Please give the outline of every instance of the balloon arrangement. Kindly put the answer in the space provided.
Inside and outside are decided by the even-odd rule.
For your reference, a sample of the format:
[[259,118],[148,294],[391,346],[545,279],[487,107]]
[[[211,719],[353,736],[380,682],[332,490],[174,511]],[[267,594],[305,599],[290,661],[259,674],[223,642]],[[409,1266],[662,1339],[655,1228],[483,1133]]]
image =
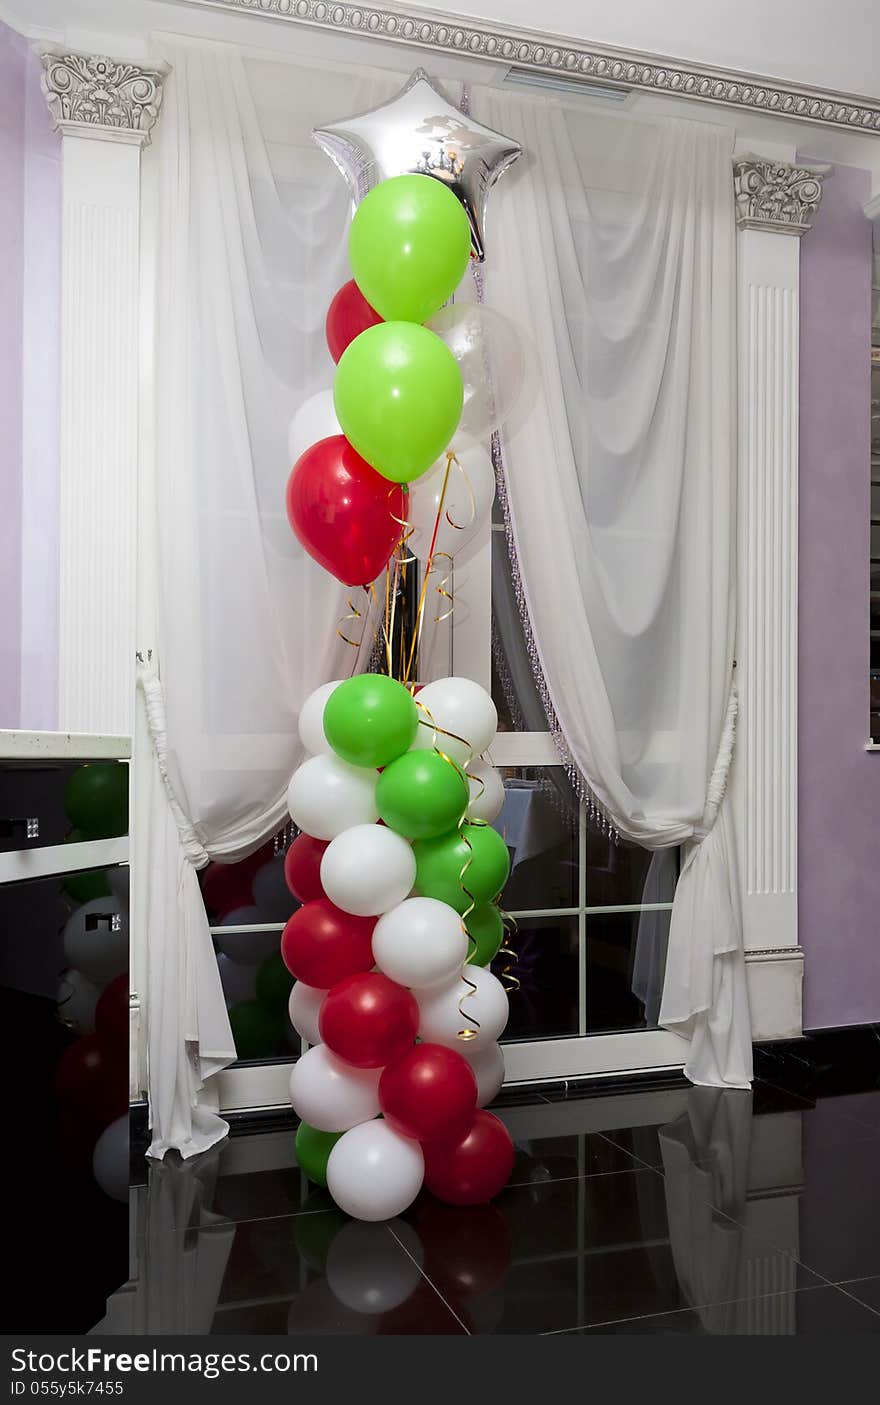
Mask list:
[[[499,1039],[509,1015],[505,986],[486,968],[504,941],[497,900],[510,872],[507,846],[491,825],[504,800],[501,779],[483,755],[494,738],[498,717],[487,691],[465,677],[444,678],[419,687],[415,671],[430,579],[479,528],[495,494],[492,464],[482,444],[519,391],[515,372],[488,383],[488,365],[517,344],[516,331],[478,304],[440,308],[455,293],[472,257],[482,258],[485,205],[490,186],[519,153],[519,146],[453,109],[420,70],[390,104],[314,134],[350,181],[357,204],[348,240],[353,279],[335,294],[327,316],[327,342],[337,366],[333,390],[306,402],[291,426],[290,447],[297,455],[286,493],[292,531],[316,561],[349,587],[363,586],[381,614],[375,579],[385,572],[383,633],[388,674],[362,674],[318,688],[301,709],[300,736],[310,756],[291,777],[287,807],[300,832],[285,858],[286,881],[302,905],[285,926],[280,952],[296,983],[290,995],[289,1019],[311,1046],[292,1069],[290,1098],[301,1120],[296,1142],[300,1166],[350,1216],[375,1222],[401,1214],[425,1184],[441,1200],[461,1206],[487,1201],[505,1184],[514,1160],[508,1130],[483,1107],[495,1097],[505,1074]],[[417,561],[423,569],[416,619],[408,644],[394,619],[398,585]]]

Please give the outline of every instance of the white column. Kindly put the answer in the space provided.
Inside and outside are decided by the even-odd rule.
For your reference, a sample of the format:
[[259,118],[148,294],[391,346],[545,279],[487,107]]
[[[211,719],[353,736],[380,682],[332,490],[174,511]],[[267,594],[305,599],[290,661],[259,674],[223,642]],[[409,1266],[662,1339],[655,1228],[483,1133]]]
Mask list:
[[738,231],[739,447],[737,674],[740,707],[732,789],[738,840],[743,917],[755,1039],[800,1034],[802,958],[798,943],[797,876],[797,625],[799,274],[799,239],[809,227],[821,198],[824,169],[807,169],[760,156],[744,155],[734,159],[734,182]]
[[140,153],[158,116],[165,70],[54,48],[43,50],[43,89],[57,128],[62,132],[63,211],[62,220],[58,730],[129,735],[133,732],[135,684],[135,545],[137,479],[138,334]]

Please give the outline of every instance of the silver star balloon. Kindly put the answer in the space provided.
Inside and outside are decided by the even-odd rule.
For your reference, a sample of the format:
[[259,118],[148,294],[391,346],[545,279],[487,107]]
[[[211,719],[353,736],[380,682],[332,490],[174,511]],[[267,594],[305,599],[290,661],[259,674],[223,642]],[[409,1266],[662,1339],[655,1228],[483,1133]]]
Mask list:
[[406,173],[427,175],[445,183],[463,206],[470,223],[474,255],[483,261],[485,218],[489,190],[521,153],[520,144],[464,115],[433,86],[424,70],[419,68],[395,97],[370,111],[313,130],[313,139],[330,156],[347,181],[355,205],[383,179]]

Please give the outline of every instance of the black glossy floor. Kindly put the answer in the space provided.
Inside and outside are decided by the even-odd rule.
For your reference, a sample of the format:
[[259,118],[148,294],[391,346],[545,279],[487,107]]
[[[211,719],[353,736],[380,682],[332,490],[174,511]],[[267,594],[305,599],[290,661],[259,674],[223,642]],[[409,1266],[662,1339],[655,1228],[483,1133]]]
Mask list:
[[350,1222],[293,1167],[293,1135],[289,1128],[233,1137],[197,1162],[154,1165],[147,1184],[132,1191],[132,1279],[111,1301],[97,1333],[460,1334],[610,1333],[799,1335],[880,1333],[880,1031],[862,1031],[863,1057],[844,1066],[826,1037],[759,1056],[755,1093],[719,1092],[678,1085],[586,1096],[571,1087],[504,1099],[498,1108],[519,1148],[512,1185],[490,1206],[455,1211],[423,1196],[402,1219],[379,1226]]

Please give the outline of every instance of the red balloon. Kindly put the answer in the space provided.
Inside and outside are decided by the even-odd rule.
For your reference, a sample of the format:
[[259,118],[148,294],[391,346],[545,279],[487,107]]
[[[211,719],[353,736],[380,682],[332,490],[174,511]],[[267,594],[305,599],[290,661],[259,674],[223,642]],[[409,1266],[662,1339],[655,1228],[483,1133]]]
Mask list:
[[415,1225],[425,1253],[425,1268],[429,1277],[445,1295],[455,1299],[460,1294],[482,1294],[492,1292],[505,1278],[511,1264],[511,1233],[503,1214],[495,1205],[450,1206],[431,1198],[425,1198],[417,1205]]
[[202,892],[206,907],[219,918],[238,907],[247,906],[253,904],[252,883],[255,872],[273,857],[273,843],[270,839],[254,853],[235,863],[212,862],[205,868],[201,877]]
[[384,1066],[413,1044],[418,1030],[419,1016],[418,1006],[411,992],[377,971],[348,977],[330,990],[321,1007],[319,1025],[322,1041],[342,1060],[356,1067],[375,1068]]
[[55,1085],[63,1110],[76,1108],[76,1114],[91,1126],[98,1125],[96,1138],[101,1129],[126,1111],[128,1104],[128,1059],[111,1056],[97,1035],[89,1035],[77,1040],[66,1049],[59,1060],[55,1072]]
[[285,964],[292,975],[306,984],[321,989],[328,989],[348,977],[370,970],[374,963],[371,940],[377,918],[355,916],[341,910],[325,897],[306,903],[288,920],[281,937],[281,953]]
[[506,1127],[495,1115],[478,1109],[470,1128],[462,1139],[441,1143],[427,1143],[423,1148],[425,1163],[425,1186],[439,1199],[451,1205],[471,1205],[485,1203],[500,1191],[509,1178],[514,1163],[514,1148]]
[[293,842],[285,855],[284,866],[284,876],[291,893],[303,904],[326,896],[320,880],[320,863],[329,842],[317,839],[302,832]]
[[364,298],[355,282],[351,280],[342,286],[331,301],[326,318],[325,331],[328,348],[334,361],[338,363],[347,346],[359,335],[370,327],[377,325],[383,320]]
[[129,974],[125,972],[114,979],[106,986],[96,1004],[95,1017],[95,1030],[106,1057],[120,1059],[127,1063],[128,1053],[130,1020],[129,1005]]
[[341,434],[321,440],[305,451],[293,468],[287,486],[287,513],[290,525],[301,544],[316,562],[347,586],[361,586],[373,581],[384,569],[401,534],[401,522],[406,516],[406,497],[400,484],[391,484],[366,463]]
[[385,1068],[380,1078],[378,1091],[381,1109],[390,1126],[405,1137],[417,1140],[456,1140],[465,1135],[471,1124],[476,1107],[477,1091],[476,1078],[470,1065],[458,1052],[438,1044],[424,1043],[409,1049]]

